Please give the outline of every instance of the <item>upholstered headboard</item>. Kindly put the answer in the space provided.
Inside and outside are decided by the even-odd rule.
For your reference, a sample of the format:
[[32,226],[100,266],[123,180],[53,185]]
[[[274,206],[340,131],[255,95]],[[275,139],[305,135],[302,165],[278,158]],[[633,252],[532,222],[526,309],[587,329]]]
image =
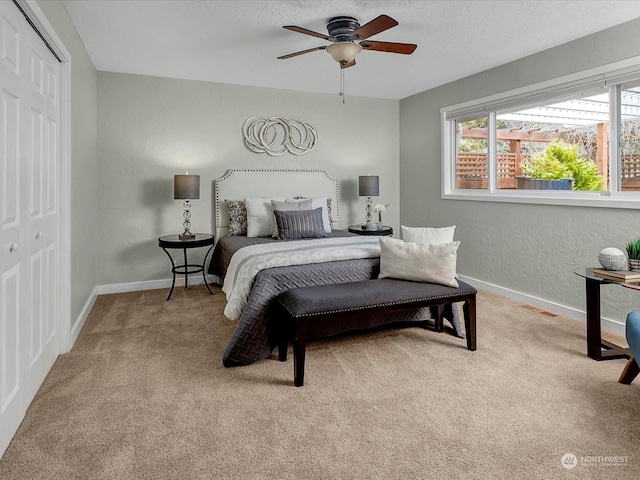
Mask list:
[[331,197],[332,215],[332,222],[335,229],[339,224],[339,196],[338,181],[332,178],[323,170],[257,170],[230,170],[222,177],[214,180],[214,206],[216,239],[228,234],[228,213],[224,200],[243,200],[248,197],[289,198],[300,196],[312,198],[319,197]]

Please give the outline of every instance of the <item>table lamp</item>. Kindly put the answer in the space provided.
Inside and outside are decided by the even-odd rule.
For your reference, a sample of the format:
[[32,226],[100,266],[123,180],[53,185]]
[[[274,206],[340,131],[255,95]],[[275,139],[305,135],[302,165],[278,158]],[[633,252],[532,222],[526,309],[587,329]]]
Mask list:
[[365,230],[376,230],[378,225],[372,222],[372,201],[371,196],[379,196],[379,177],[368,175],[366,176],[359,176],[359,196],[366,196],[366,217]]
[[191,221],[190,202],[191,199],[199,199],[200,181],[200,175],[189,175],[187,171],[185,175],[174,175],[174,199],[184,199],[184,220],[183,222],[184,232],[178,236],[180,240],[190,240],[195,238],[195,235],[190,232]]

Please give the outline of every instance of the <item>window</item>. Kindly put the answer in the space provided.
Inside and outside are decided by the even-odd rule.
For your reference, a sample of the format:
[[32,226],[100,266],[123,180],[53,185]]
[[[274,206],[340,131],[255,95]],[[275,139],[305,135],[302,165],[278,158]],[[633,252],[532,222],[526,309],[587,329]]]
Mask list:
[[469,199],[625,207],[640,208],[640,66],[621,70],[584,74],[581,78],[547,84],[443,109],[443,198]]
[[640,80],[633,83],[623,84],[620,88],[621,92],[620,127],[619,129],[621,166],[620,170],[621,178],[621,189],[624,191],[638,191],[640,194]]
[[456,121],[456,187],[459,189],[486,189],[488,185],[488,138],[487,134],[488,118],[486,117],[479,118],[467,121]]

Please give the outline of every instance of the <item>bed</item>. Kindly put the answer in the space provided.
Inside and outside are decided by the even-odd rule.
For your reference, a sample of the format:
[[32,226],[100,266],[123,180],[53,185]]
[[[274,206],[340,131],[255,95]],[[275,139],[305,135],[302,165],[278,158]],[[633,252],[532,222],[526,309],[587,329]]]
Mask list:
[[[322,170],[230,170],[222,177],[214,181],[214,198],[216,245],[207,271],[220,283],[229,283],[230,265],[234,275],[239,265],[250,260],[256,260],[256,272],[240,304],[228,299],[225,314],[238,323],[222,358],[225,367],[247,365],[270,356],[277,344],[277,339],[270,334],[272,324],[278,320],[271,312],[271,303],[280,292],[298,287],[343,283],[377,278],[379,271],[379,252],[375,253],[377,237],[359,237],[339,228],[339,183]],[[247,197],[285,198],[304,197],[310,198],[325,197],[330,198],[332,231],[326,239],[276,240],[269,238],[251,238],[240,235],[229,235],[229,217],[225,200],[242,200]],[[428,309],[421,309],[414,312],[402,313],[398,320],[423,320],[430,317]],[[453,308],[445,314],[458,336],[462,336],[457,308]],[[269,255],[269,261],[265,263],[259,255]],[[262,269],[262,264],[275,266]]]

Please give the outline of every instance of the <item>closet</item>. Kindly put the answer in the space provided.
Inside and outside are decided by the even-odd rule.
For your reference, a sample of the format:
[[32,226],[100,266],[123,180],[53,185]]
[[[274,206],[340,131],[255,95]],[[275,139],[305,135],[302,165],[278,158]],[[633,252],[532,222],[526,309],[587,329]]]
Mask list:
[[58,190],[60,183],[60,64],[13,2],[0,2],[0,456],[4,451],[24,416],[26,410],[60,351],[58,321],[61,287],[58,273],[60,269],[60,196]]

